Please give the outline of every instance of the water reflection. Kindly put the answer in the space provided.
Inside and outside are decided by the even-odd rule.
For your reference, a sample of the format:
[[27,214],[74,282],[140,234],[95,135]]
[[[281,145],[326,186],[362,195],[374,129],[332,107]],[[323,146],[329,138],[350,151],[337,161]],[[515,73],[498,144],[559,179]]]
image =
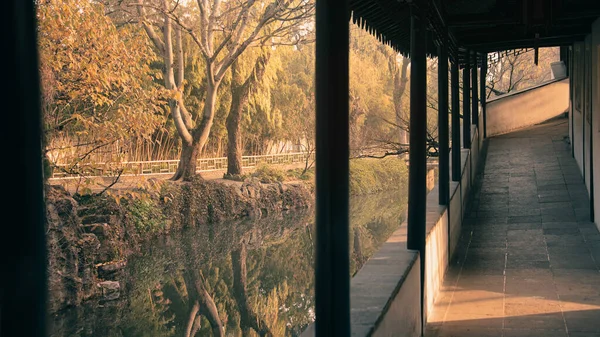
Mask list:
[[[54,336],[297,336],[314,318],[314,277],[313,273],[314,251],[314,232],[312,212],[298,212],[277,217],[214,224],[192,229],[149,243],[141,255],[130,259],[122,275],[121,295],[117,300],[95,302],[63,312],[51,320],[49,328]],[[351,273],[355,273],[362,265],[402,222],[405,214],[406,202],[404,190],[351,199],[350,223]]]

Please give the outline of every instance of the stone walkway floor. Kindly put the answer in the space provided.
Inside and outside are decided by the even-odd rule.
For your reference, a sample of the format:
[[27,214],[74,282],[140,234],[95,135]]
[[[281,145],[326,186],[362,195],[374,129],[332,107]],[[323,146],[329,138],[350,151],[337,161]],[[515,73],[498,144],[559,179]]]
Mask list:
[[474,189],[474,196],[464,223],[461,241],[446,277],[444,287],[429,318],[425,337],[507,336],[584,337],[600,335],[600,234],[594,224],[589,221],[589,202],[586,189],[575,161],[570,155],[570,146],[565,139],[568,134],[568,123],[565,118],[539,126],[490,139],[484,171]]

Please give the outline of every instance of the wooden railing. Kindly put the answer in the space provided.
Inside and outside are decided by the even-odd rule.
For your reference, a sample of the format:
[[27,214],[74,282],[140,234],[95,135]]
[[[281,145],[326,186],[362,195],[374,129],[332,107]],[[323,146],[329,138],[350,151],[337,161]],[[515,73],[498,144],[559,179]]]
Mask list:
[[[66,165],[56,165],[53,170],[51,179],[61,179],[79,177],[83,176],[88,177],[107,177],[120,175],[125,176],[167,174],[172,174],[176,172],[178,166],[179,160],[161,160],[157,161],[143,161],[79,164],[73,167]],[[314,153],[297,152],[279,154],[248,156],[242,156],[242,168],[252,168],[262,164],[276,165],[302,163],[308,160],[314,160]],[[197,172],[207,172],[227,169],[227,157],[218,157],[216,158],[201,158],[197,160]]]

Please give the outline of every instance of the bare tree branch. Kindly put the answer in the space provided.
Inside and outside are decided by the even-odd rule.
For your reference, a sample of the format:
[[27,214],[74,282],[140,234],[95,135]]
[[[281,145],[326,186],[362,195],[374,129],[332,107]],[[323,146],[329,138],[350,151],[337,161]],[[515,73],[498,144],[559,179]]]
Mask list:
[[350,159],[368,158],[381,159],[382,159],[389,156],[395,156],[400,155],[406,153],[408,153],[408,149],[403,149],[399,150],[390,152],[385,152],[384,154],[380,155],[373,155],[363,154],[352,157]]
[[97,193],[98,196],[102,195],[104,193],[118,182],[121,176],[124,171],[124,169],[120,169],[119,172],[117,176],[112,183],[105,187],[101,192]]
[[161,54],[165,52],[165,44],[155,32],[153,27],[149,25],[146,19],[146,15],[142,0],[140,0],[138,4],[137,3],[138,12],[140,16],[140,20],[142,24],[145,31],[150,39]]

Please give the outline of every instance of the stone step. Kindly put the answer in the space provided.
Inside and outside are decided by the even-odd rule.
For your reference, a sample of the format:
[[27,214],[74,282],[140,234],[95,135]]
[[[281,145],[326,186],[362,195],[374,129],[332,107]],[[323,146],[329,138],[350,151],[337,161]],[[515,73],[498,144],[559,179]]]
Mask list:
[[78,244],[82,246],[86,249],[98,249],[102,246],[99,240],[95,234],[89,233],[83,233],[78,241]]
[[108,301],[118,299],[120,296],[120,283],[116,281],[103,281],[96,284],[101,289],[101,293],[103,297],[103,299]]
[[114,280],[115,276],[118,274],[126,267],[127,263],[124,259],[119,261],[114,261],[103,263],[104,264],[97,265],[98,275],[101,279],[108,280]]
[[91,205],[87,206],[88,205],[81,206],[81,205],[77,207],[77,213],[79,217],[83,217],[85,216],[92,215],[98,212],[98,208],[95,206]]
[[85,225],[100,223],[114,223],[116,218],[116,217],[112,215],[96,214],[92,214],[90,215],[86,215],[82,217],[81,218],[81,222],[84,226]]
[[106,238],[107,232],[108,228],[109,230],[109,225],[106,223],[91,223],[93,224],[89,224],[83,225],[81,226],[84,232],[87,233],[95,234],[98,238],[98,239],[102,239]]

